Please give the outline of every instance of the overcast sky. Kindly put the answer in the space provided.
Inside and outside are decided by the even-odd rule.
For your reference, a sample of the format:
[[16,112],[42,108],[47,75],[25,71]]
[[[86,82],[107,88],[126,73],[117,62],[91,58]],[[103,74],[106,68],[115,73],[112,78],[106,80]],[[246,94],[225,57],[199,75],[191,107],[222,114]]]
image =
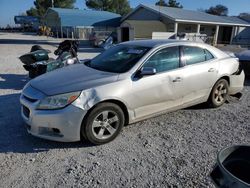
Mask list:
[[[246,12],[250,12],[250,0],[176,0],[179,2],[184,6],[184,9],[196,10],[202,8],[202,9],[206,9],[210,7],[210,6],[214,6],[218,4],[222,4],[228,7],[229,9],[229,15],[238,15],[239,13]],[[35,0],[0,0],[0,26],[4,28],[7,24],[14,25],[14,16],[24,12],[32,6],[33,6],[33,1]],[[131,7],[136,7],[139,3],[150,4],[155,4],[156,0],[130,0]],[[77,0],[75,7],[79,8],[81,9],[86,8],[84,0]]]

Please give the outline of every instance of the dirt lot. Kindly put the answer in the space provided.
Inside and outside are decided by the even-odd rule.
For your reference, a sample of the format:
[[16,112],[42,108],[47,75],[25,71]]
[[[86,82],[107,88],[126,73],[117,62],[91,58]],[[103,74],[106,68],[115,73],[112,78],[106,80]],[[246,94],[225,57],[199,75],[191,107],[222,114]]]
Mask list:
[[[216,154],[221,148],[234,144],[250,144],[250,80],[246,81],[242,101],[232,100],[219,109],[209,109],[202,105],[170,113],[125,127],[120,136],[111,143],[100,146],[92,146],[87,143],[59,143],[35,138],[27,133],[21,119],[20,112],[19,96],[23,86],[28,81],[27,75],[17,57],[29,51],[32,44],[40,44],[46,48],[54,50],[59,41],[45,38],[27,35],[7,34],[0,33],[0,187],[109,187],[213,187],[209,175],[215,162]],[[80,58],[90,58],[97,54],[98,50],[86,47],[82,47],[79,54]]]

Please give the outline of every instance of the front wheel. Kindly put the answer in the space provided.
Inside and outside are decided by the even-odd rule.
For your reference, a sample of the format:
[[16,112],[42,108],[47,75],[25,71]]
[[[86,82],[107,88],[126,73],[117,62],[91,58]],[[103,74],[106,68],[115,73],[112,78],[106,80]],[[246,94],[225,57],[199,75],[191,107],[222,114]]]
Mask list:
[[224,79],[221,79],[217,81],[212,90],[209,98],[208,102],[210,106],[215,108],[218,107],[222,106],[226,101],[228,97],[228,93],[229,89],[228,81]]
[[84,137],[92,143],[95,144],[99,145],[100,144],[104,144],[111,141],[115,138],[117,137],[124,125],[125,121],[124,113],[118,105],[111,103],[102,103],[98,105],[89,113],[82,126],[81,133]]

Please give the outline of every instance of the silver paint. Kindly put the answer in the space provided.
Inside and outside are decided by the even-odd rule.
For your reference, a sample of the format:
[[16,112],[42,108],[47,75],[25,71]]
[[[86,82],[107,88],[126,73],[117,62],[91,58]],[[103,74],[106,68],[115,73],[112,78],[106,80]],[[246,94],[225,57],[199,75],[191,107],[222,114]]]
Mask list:
[[[239,64],[237,60],[214,47],[204,44],[185,41],[161,40],[147,40],[143,41],[135,41],[123,43],[129,45],[135,45],[153,47],[130,71],[120,74],[104,72],[90,68],[83,64],[77,65],[72,65],[41,76],[31,81],[24,89],[20,100],[22,104],[29,108],[31,112],[31,117],[27,120],[22,113],[23,118],[27,124],[31,125],[30,133],[43,138],[60,141],[75,141],[80,140],[80,135],[81,125],[86,113],[97,104],[108,100],[118,101],[124,105],[128,114],[128,123],[132,123],[138,121],[160,114],[194,105],[207,101],[214,84],[221,78],[225,76],[229,78],[229,90],[230,94],[234,94],[242,90],[244,81],[244,73],[237,75],[232,75],[237,71]],[[144,62],[155,53],[164,48],[176,45],[185,45],[202,47],[208,50],[216,57],[212,60],[200,63],[179,68],[178,69],[157,74],[143,77],[139,79],[134,77],[135,73],[142,67]],[[60,110],[36,110],[37,102],[31,103],[24,98],[24,95],[39,100],[46,96],[55,95],[63,93],[73,92],[74,91],[81,91],[81,95],[70,105]],[[36,130],[40,127],[58,128],[62,133],[63,137],[58,137],[47,135],[42,135]]]

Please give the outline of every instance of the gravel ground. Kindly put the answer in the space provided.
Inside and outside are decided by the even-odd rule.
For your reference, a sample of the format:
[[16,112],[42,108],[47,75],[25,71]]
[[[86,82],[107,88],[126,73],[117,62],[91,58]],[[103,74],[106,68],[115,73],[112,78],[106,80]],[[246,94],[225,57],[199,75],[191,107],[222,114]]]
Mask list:
[[[30,50],[31,44],[40,44],[46,48],[54,50],[59,40],[28,35],[0,33],[0,170],[0,187],[102,187],[213,187],[209,176],[216,159],[216,153],[224,147],[234,144],[249,144],[250,140],[250,92],[250,80],[246,81],[242,99],[240,101],[232,99],[222,107],[217,109],[209,109],[202,105],[170,113],[125,127],[119,137],[109,144],[98,146],[93,146],[87,143],[58,143],[33,137],[26,132],[20,114],[19,96],[22,88],[27,81],[27,75],[17,57]],[[79,52],[80,58],[89,58],[98,54],[98,50],[84,47]]]

